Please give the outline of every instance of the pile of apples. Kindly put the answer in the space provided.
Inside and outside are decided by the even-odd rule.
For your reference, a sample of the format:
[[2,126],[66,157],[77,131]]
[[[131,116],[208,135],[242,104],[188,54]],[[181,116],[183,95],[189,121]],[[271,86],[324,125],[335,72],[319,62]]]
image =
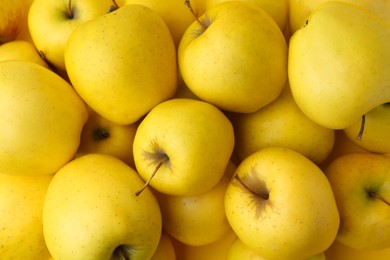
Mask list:
[[390,1],[354,0],[333,1],[327,0],[163,0],[0,0],[0,259],[44,259],[87,260],[130,259],[134,260],[241,259],[293,260],[318,259],[390,259]]

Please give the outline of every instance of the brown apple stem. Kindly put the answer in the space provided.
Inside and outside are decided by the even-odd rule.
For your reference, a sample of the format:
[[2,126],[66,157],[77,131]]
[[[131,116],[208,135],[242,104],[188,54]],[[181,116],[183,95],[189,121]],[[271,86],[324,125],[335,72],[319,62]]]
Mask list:
[[72,3],[72,1],[70,0],[68,0],[68,11],[67,9],[68,13],[68,17],[70,18],[73,18]]
[[371,198],[379,199],[380,200],[386,204],[386,205],[390,206],[390,202],[385,199],[381,196],[379,195],[375,192],[369,192],[368,195]]
[[111,258],[111,260],[130,260],[131,258],[132,253],[131,251],[131,247],[126,245],[121,245],[117,247],[116,247]]
[[360,141],[362,138],[365,126],[365,115],[363,115],[361,119],[361,126],[358,134],[356,138],[356,139]]
[[115,0],[112,0],[113,3],[114,4],[109,7],[108,13],[110,13],[118,9],[119,9],[119,5],[117,4]]
[[202,26],[205,31],[206,27],[199,19],[196,13],[192,7],[191,2],[190,0],[185,0],[184,3],[189,9],[195,18],[196,21]]
[[163,159],[161,160],[160,161],[157,165],[155,169],[149,178],[145,183],[143,187],[139,190],[136,192],[135,193],[136,196],[139,196],[142,192],[149,184],[150,182],[156,174],[159,169],[169,158],[169,157],[165,155]]
[[265,193],[258,193],[254,191],[249,187],[248,186],[248,185],[239,178],[238,175],[235,175],[234,178],[235,179],[245,188],[252,193],[257,196],[259,196],[265,200],[267,200],[269,198],[269,194]]

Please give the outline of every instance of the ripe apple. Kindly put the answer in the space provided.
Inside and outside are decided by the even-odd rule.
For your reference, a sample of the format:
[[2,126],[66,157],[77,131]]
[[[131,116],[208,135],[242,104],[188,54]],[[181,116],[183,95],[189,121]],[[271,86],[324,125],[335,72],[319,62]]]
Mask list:
[[227,220],[224,208],[224,198],[226,189],[236,168],[233,163],[229,163],[224,175],[218,183],[209,190],[198,195],[190,196],[176,196],[159,193],[155,193],[161,208],[163,223],[163,228],[168,234],[184,244],[192,246],[200,246],[214,242],[226,235],[231,228]]
[[[289,10],[288,7],[289,0],[280,0],[276,1],[272,0],[239,0],[242,1],[249,2],[253,3],[257,5],[269,14],[275,21],[278,25],[279,27],[282,31],[287,27],[288,15]],[[228,1],[233,1],[231,0],[206,0],[206,10],[208,10],[214,6],[220,3]]]
[[23,40],[14,40],[0,45],[0,61],[11,60],[22,60],[34,62],[48,69],[50,69],[48,65],[45,61],[39,54],[35,48],[35,47],[31,42]]
[[89,113],[89,117],[82,131],[80,141],[80,145],[77,152],[77,156],[81,156],[90,153],[102,153],[111,155],[120,159],[133,168],[135,168],[133,156],[133,142],[138,124],[134,123],[129,125],[119,125],[108,120],[102,117],[90,108]]
[[290,38],[288,71],[291,90],[297,104],[308,117],[322,126],[333,129],[344,129],[355,123],[365,114],[374,108],[390,101],[390,89],[387,82],[390,69],[390,48],[388,43],[390,39],[389,26],[372,14],[354,5],[336,1],[330,1],[319,6],[309,17],[305,26],[299,30]]
[[390,255],[390,247],[380,250],[360,250],[349,247],[342,243],[336,240],[334,242],[325,252],[326,259],[337,260],[345,260],[349,259],[358,260],[384,260],[389,259]]
[[318,165],[324,161],[330,153],[334,144],[335,137],[334,130],[319,125],[310,119],[300,110],[292,96],[289,86],[286,86],[280,96],[275,100],[263,108],[251,113],[236,113],[231,118],[235,131],[236,142],[235,149],[235,153],[241,161],[254,152],[265,147],[274,146],[279,146],[292,149],[300,153],[308,158]]
[[241,1],[229,1],[217,5],[211,8],[188,27],[183,36],[178,49],[178,59],[179,69],[184,81],[193,93],[201,99],[213,104],[222,109],[233,112],[253,112],[273,101],[281,92],[287,80],[287,45],[283,34],[278,26],[271,16],[255,4]]
[[21,0],[22,2],[23,10],[23,14],[21,20],[21,28],[19,32],[16,36],[14,40],[18,40],[27,41],[33,44],[33,40],[32,40],[30,32],[28,26],[28,16],[29,10],[34,0]]
[[1,0],[0,5],[0,45],[7,42],[14,40],[21,29],[22,25],[22,18],[24,14],[23,1],[21,0]]
[[267,259],[304,259],[322,253],[332,244],[336,237],[339,225],[339,215],[332,189],[324,173],[310,160],[297,152],[290,149],[279,147],[266,147],[250,155],[238,165],[235,176],[227,188],[225,200],[225,207],[228,220],[238,237],[246,246],[257,254]]
[[359,120],[354,124],[347,128],[343,130],[348,138],[355,144],[360,147],[368,151],[379,153],[390,153],[390,103],[386,103],[377,107],[365,114],[364,128],[360,138],[358,138],[359,132],[361,128],[361,120]]
[[64,60],[64,49],[69,36],[74,29],[83,23],[98,17],[108,12],[109,8],[112,4],[112,0],[101,0],[97,1],[93,0],[34,0],[29,8],[28,19],[28,26],[31,37],[38,51],[44,55],[45,59],[56,68],[63,71],[66,71]]
[[332,187],[339,211],[340,215],[340,226],[337,237],[337,240],[349,247],[361,250],[381,250],[390,247],[390,170],[390,157],[381,154],[368,153],[353,153],[344,155],[337,158],[331,163],[325,171],[325,173]]
[[137,121],[159,103],[172,97],[175,93],[177,86],[177,70],[176,51],[173,40],[168,28],[156,11],[142,5],[127,4],[114,11],[79,26],[70,36],[65,49],[65,62],[70,81],[78,93],[92,109],[105,118],[117,124],[131,124]]
[[137,197],[134,193],[143,182],[137,172],[120,160],[110,155],[96,154],[89,154],[73,160],[60,169],[53,178],[48,188],[43,208],[43,229],[46,242],[49,250],[54,259],[133,259],[140,260],[149,259],[154,253],[158,245],[162,233],[161,212],[157,201],[150,189],[145,189],[142,196]]
[[[157,0],[125,0],[125,4],[141,4],[146,6],[152,9],[158,13],[162,18],[168,27],[172,35],[176,47],[178,47],[183,34],[187,28],[195,19],[194,14],[190,10],[184,3],[184,1],[170,0],[163,0],[165,1]],[[191,1],[191,5],[195,13],[198,14],[196,2]]]
[[[305,22],[310,15],[312,11],[322,4],[333,0],[289,0],[289,26],[292,33],[304,26]],[[378,0],[374,1],[370,0],[337,0],[343,2],[353,4],[373,13],[386,22],[390,23],[390,17],[388,13],[390,9],[390,2],[387,0]]]
[[150,111],[140,123],[137,129],[133,145],[133,152],[136,168],[140,175],[151,187],[159,192],[171,195],[188,196],[199,194],[205,192],[217,184],[223,175],[228,164],[234,147],[234,134],[232,125],[228,118],[217,108],[211,104],[206,102],[192,99],[172,99],[161,103]]
[[53,175],[26,176],[20,176],[4,174],[0,174],[0,255],[1,259],[48,259],[50,255],[45,243],[42,225],[42,211],[45,195],[48,187],[52,179]]
[[52,174],[73,158],[78,148],[83,126],[87,120],[88,112],[85,104],[70,85],[63,79],[51,71],[33,62],[18,60],[0,61],[0,121],[2,125],[0,132],[1,139],[0,154],[0,172],[11,174]]

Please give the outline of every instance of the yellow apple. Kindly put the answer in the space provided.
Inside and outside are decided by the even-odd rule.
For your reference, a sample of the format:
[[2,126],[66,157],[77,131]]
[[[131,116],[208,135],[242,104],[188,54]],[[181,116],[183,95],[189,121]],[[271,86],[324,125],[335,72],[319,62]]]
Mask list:
[[45,60],[41,57],[35,48],[35,47],[31,42],[23,40],[14,40],[1,45],[0,46],[0,61],[11,60],[22,60],[34,62],[48,69],[49,69],[49,67]]
[[179,69],[184,81],[191,91],[202,100],[211,103],[224,110],[235,112],[253,112],[273,101],[281,92],[287,80],[287,45],[283,33],[271,16],[255,4],[241,1],[229,1],[217,5],[210,9],[196,21],[191,24],[184,33],[178,49],[178,59]]
[[214,242],[205,245],[199,246],[193,246],[187,245],[178,241],[174,239],[172,241],[174,245],[176,251],[177,259],[184,260],[226,260],[228,252],[230,246],[237,237],[233,230],[229,230],[225,236],[218,240]]
[[343,130],[351,142],[365,150],[377,153],[390,153],[390,103],[386,103],[377,107],[365,114],[364,128],[360,138],[358,138],[359,132],[361,128],[361,120],[359,120],[354,124]]
[[85,104],[70,85],[63,79],[51,71],[33,62],[17,60],[0,62],[0,121],[2,125],[0,132],[1,139],[0,154],[0,172],[11,174],[52,174],[73,158],[79,146],[81,133],[83,126],[87,120],[88,112]]
[[[271,0],[239,0],[242,1],[249,2],[253,3],[257,5],[269,14],[275,21],[278,25],[279,27],[282,31],[286,28],[288,19],[289,8],[288,7],[289,0],[277,0],[279,1]],[[206,0],[206,10],[208,10],[214,6],[220,3],[228,1],[234,1],[232,0]]]
[[65,53],[65,61],[67,70],[71,83],[79,94],[93,110],[105,118],[117,124],[132,124],[143,116],[159,103],[172,97],[175,93],[177,86],[177,70],[176,51],[173,40],[168,28],[158,13],[147,7],[141,5],[127,4],[110,13],[85,23],[72,32],[66,46]]
[[233,163],[229,163],[224,175],[219,182],[209,190],[198,195],[190,196],[176,196],[159,193],[155,194],[158,200],[161,208],[163,223],[163,228],[168,234],[184,244],[192,246],[199,246],[215,242],[225,236],[231,228],[227,220],[224,209],[224,198],[226,189],[236,168]]
[[207,102],[191,99],[172,99],[159,104],[150,111],[140,123],[137,129],[133,145],[133,152],[136,168],[140,175],[151,187],[159,192],[170,195],[185,196],[196,195],[205,192],[216,185],[224,174],[234,147],[234,136],[233,127],[230,121],[218,108]]
[[151,259],[152,260],[176,260],[176,253],[171,239],[169,235],[162,231],[158,246],[153,255]]
[[238,165],[235,175],[227,189],[225,200],[225,209],[229,223],[239,239],[251,250],[257,254],[267,259],[287,260],[296,259],[304,259],[321,253],[327,249],[335,239],[339,226],[339,215],[332,189],[325,175],[312,161],[300,154],[290,149],[278,147],[266,147],[250,155]]
[[112,0],[101,0],[97,1],[93,0],[34,0],[30,7],[28,15],[28,28],[33,41],[38,50],[45,58],[48,62],[58,69],[64,71],[66,70],[64,60],[64,51],[66,43],[71,33],[75,28],[84,23],[107,13],[109,8],[112,4]]
[[[303,26],[313,10],[315,10],[317,7],[326,2],[332,1],[334,0],[289,0],[289,26],[292,33],[293,33],[297,30]],[[390,23],[390,17],[388,14],[390,10],[390,1],[386,0],[374,0],[376,1],[368,0],[337,0],[339,1],[352,4],[360,7],[372,12],[380,18],[386,22]]]
[[340,215],[340,226],[337,237],[337,240],[349,247],[361,250],[381,250],[390,246],[390,157],[381,154],[368,153],[353,153],[340,156],[330,163],[325,173],[332,187],[339,211]]
[[19,176],[4,174],[0,174],[0,259],[40,259],[42,260],[49,259],[50,255],[44,239],[42,221],[42,211],[45,195],[48,187],[52,179],[53,175],[26,176]]
[[113,156],[100,154],[89,154],[73,160],[60,169],[53,178],[48,188],[43,207],[43,229],[46,243],[49,250],[54,259],[86,260],[127,259],[142,260],[151,258],[157,247],[162,233],[161,212],[157,201],[150,189],[145,189],[141,196],[137,197],[134,193],[143,182],[135,170]]
[[[178,47],[183,34],[189,25],[194,21],[195,21],[195,17],[188,7],[184,4],[184,0],[163,0],[125,0],[125,4],[141,4],[146,6],[152,9],[158,13],[162,18],[168,27],[172,35],[176,47]],[[191,1],[191,5],[195,13],[198,13],[196,5],[196,2]]]
[[318,165],[324,161],[330,153],[334,144],[335,135],[333,130],[317,124],[310,119],[299,109],[292,96],[289,86],[286,86],[280,96],[267,106],[255,112],[249,113],[236,113],[232,118],[236,139],[235,152],[239,159],[241,161],[254,152],[260,149],[271,146],[279,146],[292,149],[300,153],[308,158]]
[[307,24],[299,30],[290,38],[288,72],[291,90],[297,104],[307,116],[315,122],[325,127],[333,129],[344,129],[355,123],[365,114],[379,105],[390,102],[390,89],[388,85],[388,77],[390,70],[390,48],[388,43],[390,39],[390,27],[371,13],[353,5],[341,2],[333,1],[322,4],[316,9],[307,20]]
[[77,152],[77,156],[84,155],[90,153],[102,153],[111,155],[120,159],[130,166],[134,168],[133,150],[132,148],[136,130],[138,125],[136,123],[128,125],[119,125],[108,120],[102,117],[94,111],[90,109],[89,112],[89,117],[81,133],[80,144]]
[[0,5],[0,45],[7,42],[14,40],[21,29],[22,25],[22,21],[24,13],[23,2],[22,0],[1,0]]
[[32,40],[30,32],[28,26],[28,16],[29,10],[34,0],[20,0],[22,1],[23,9],[23,13],[21,21],[21,28],[19,32],[16,36],[15,40],[29,41],[32,45],[33,44],[33,40]]

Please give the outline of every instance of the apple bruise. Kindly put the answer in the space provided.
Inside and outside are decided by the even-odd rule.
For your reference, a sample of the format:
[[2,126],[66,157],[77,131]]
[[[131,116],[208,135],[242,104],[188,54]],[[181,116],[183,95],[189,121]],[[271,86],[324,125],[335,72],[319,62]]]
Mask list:
[[264,210],[264,207],[266,207],[268,202],[269,202],[269,196],[270,192],[265,183],[260,177],[255,168],[256,167],[252,167],[251,172],[250,174],[247,174],[241,177],[239,177],[237,173],[232,180],[236,180],[236,185],[240,185],[242,186],[251,193],[253,197],[253,201],[259,204],[255,207],[256,211],[256,217],[259,217]]
[[162,148],[158,145],[156,141],[155,141],[151,143],[151,152],[147,151],[143,151],[143,155],[145,159],[151,161],[151,164],[156,164],[156,166],[154,170],[150,176],[147,180],[142,188],[135,193],[136,196],[139,196],[146,187],[147,187],[158,171],[163,164],[170,166],[170,159],[169,157]]

